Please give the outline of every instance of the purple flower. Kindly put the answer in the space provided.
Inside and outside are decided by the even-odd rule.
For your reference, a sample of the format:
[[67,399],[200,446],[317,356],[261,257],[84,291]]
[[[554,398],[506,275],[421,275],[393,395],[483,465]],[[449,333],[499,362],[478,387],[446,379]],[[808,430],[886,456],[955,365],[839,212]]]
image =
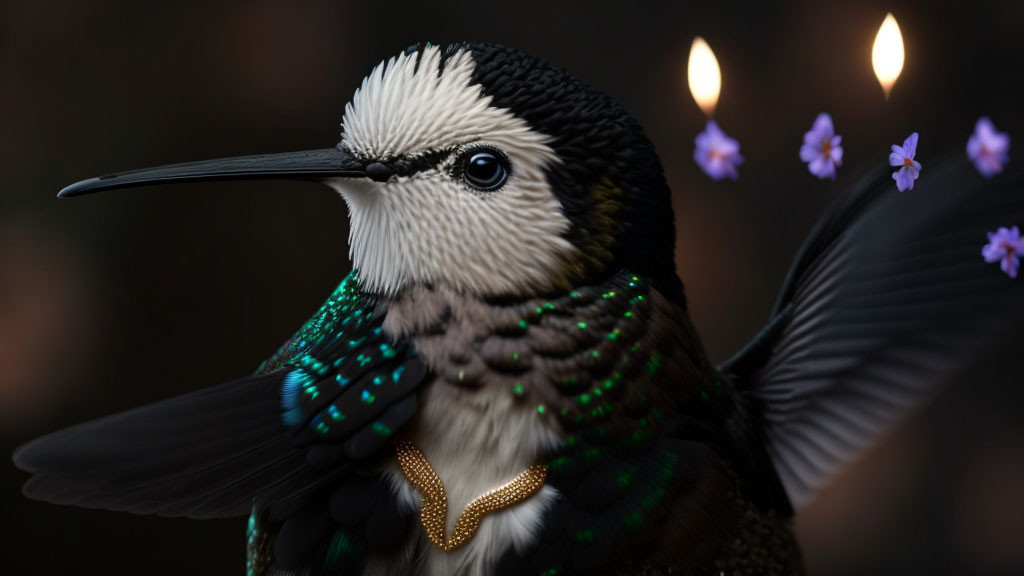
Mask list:
[[694,159],[704,172],[714,180],[720,180],[727,177],[734,180],[738,178],[737,167],[743,163],[744,159],[739,153],[739,143],[725,134],[713,120],[708,120],[705,131],[701,132],[695,139],[696,148],[694,152]]
[[986,117],[982,117],[977,120],[974,133],[969,139],[967,145],[967,155],[974,163],[978,171],[985,177],[991,177],[1001,172],[1005,163],[1009,161],[1009,153],[1010,140],[1008,134],[997,132],[992,122]]
[[912,189],[922,167],[920,163],[914,160],[919,136],[915,131],[905,140],[903,146],[893,145],[891,148],[892,152],[889,157],[890,165],[894,167],[900,166],[900,169],[892,175],[897,184],[898,190],[901,192]]
[[1024,242],[1021,238],[1017,225],[1009,229],[1001,227],[994,233],[988,232],[989,243],[982,248],[982,255],[987,263],[993,263],[1001,260],[1001,268],[1010,278],[1016,278],[1020,261],[1019,254],[1024,248]]
[[821,179],[829,178],[835,179],[837,167],[841,166],[842,162],[843,150],[841,146],[841,136],[835,134],[832,120],[829,114],[821,113],[817,117],[810,131],[806,132],[804,136],[804,142],[800,150],[800,157],[802,161],[807,162],[810,173]]

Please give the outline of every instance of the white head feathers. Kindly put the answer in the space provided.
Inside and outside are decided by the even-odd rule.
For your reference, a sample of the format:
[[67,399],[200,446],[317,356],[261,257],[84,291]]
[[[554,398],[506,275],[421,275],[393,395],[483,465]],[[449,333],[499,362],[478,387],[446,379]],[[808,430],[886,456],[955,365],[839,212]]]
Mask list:
[[[356,179],[339,179],[329,182],[346,199],[351,217],[350,254],[366,289],[392,295],[412,283],[430,283],[480,295],[525,294],[549,288],[563,275],[564,265],[574,249],[564,236],[570,225],[547,181],[546,168],[558,160],[545,134],[539,133],[508,110],[489,106],[492,99],[471,81],[475,61],[467,50],[450,55],[442,70],[440,48],[427,47],[418,54],[403,54],[375,67],[345,109],[341,146],[364,159],[416,158],[431,152],[455,150],[436,166],[407,176],[396,176],[385,182]],[[500,150],[510,161],[509,180],[496,192],[480,192],[467,185],[453,168],[460,158],[460,151],[483,144]]]

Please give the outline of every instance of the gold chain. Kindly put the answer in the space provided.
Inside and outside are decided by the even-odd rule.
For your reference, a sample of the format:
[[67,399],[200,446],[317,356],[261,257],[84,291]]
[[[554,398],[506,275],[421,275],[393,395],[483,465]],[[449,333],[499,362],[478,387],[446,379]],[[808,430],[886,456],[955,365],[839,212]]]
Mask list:
[[409,442],[396,442],[397,459],[403,474],[420,494],[422,499],[420,517],[421,523],[429,539],[444,551],[449,552],[458,549],[469,541],[478,530],[481,520],[486,514],[507,508],[524,501],[539,491],[546,481],[547,465],[533,465],[505,484],[489,491],[473,500],[458,517],[451,538],[445,538],[447,514],[447,495],[441,479],[421,452]]

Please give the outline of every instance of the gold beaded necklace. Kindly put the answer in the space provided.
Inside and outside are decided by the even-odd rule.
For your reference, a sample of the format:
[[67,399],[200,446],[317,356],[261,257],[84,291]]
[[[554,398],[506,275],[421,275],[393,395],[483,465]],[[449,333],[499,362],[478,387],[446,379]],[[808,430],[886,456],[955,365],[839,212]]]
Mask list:
[[455,550],[466,544],[477,533],[482,517],[490,513],[507,508],[526,500],[542,488],[546,479],[547,465],[533,465],[508,482],[474,499],[458,517],[451,538],[445,538],[448,500],[444,486],[440,478],[422,453],[409,442],[396,442],[396,452],[399,465],[404,475],[422,497],[420,520],[428,538],[442,550],[448,552]]

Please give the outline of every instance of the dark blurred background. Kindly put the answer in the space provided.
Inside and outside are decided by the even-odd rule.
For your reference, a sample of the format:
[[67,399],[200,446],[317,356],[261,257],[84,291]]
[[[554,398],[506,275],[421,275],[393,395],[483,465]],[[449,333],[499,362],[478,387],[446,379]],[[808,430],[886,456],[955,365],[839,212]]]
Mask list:
[[[345,204],[328,189],[301,183],[234,183],[118,191],[73,201],[57,201],[55,192],[75,180],[121,169],[215,157],[331,146],[337,141],[344,104],[371,66],[416,41],[484,40],[509,44],[542,55],[618,98],[646,127],[664,162],[676,198],[678,261],[696,320],[713,360],[720,361],[744,344],[762,325],[798,244],[826,206],[865,169],[886,161],[889,146],[916,129],[924,171],[944,151],[961,152],[978,116],[985,114],[1017,140],[1014,163],[1024,142],[1024,3],[861,2],[676,2],[659,5],[622,2],[270,2],[161,3],[28,0],[0,5],[0,454],[53,429],[247,374],[310,315],[349,269]],[[1024,399],[1018,367],[1023,337],[1008,340],[843,475],[797,516],[808,567],[813,574],[1024,574]],[[27,501],[18,493],[25,474],[0,465],[3,574],[242,574],[244,520],[197,522],[87,511]],[[685,86],[685,60],[693,36],[702,34],[716,52],[724,74],[716,118],[738,140],[747,159],[738,182],[712,183],[692,162],[693,139],[705,121]],[[796,157],[802,135],[820,111],[829,111],[843,140],[847,159],[836,182],[814,180]],[[870,67],[871,43],[887,11],[893,11],[902,28],[907,54],[904,70],[887,103]]]

